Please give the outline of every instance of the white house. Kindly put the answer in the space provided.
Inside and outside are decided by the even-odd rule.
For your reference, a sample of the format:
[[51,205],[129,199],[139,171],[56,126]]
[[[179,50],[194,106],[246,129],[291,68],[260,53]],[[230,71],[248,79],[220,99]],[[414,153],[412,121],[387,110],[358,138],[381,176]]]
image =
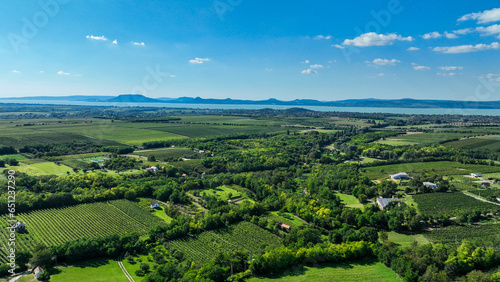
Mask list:
[[383,210],[391,201],[392,203],[392,199],[388,198],[384,198],[381,197],[377,198],[377,203],[380,209]]
[[393,180],[406,180],[410,179],[410,178],[407,173],[403,172],[401,172],[396,174],[390,175],[390,178]]
[[15,231],[17,232],[21,232],[25,231],[25,224],[22,222],[18,221],[14,226]]
[[470,173],[470,177],[474,178],[478,178],[484,176],[480,173]]
[[150,208],[155,209],[155,208],[159,208],[159,206],[158,202],[154,201],[153,200],[150,204]]
[[427,187],[429,187],[433,189],[437,188],[437,184],[430,182],[423,182],[423,185]]

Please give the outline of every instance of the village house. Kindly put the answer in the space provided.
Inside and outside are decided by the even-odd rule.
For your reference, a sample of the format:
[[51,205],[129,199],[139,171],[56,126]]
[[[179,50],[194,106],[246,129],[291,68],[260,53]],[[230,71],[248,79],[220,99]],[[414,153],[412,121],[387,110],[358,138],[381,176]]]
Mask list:
[[386,207],[387,207],[388,204],[392,202],[392,199],[388,198],[384,198],[381,197],[377,198],[377,203],[380,209],[382,210]]
[[401,172],[396,174],[390,175],[390,178],[393,180],[409,180],[410,178],[408,174],[404,172]]
[[146,172],[147,171],[157,172],[158,170],[158,168],[154,166],[153,166],[146,168]]
[[289,232],[291,230],[291,226],[281,223],[280,222],[279,226],[281,229],[287,232]]
[[35,268],[33,272],[34,272],[34,275],[37,280],[39,280],[40,276],[43,272],[43,269],[42,268],[38,266],[38,267]]
[[14,230],[17,232],[21,232],[25,231],[26,228],[24,223],[19,221],[14,225]]
[[491,184],[488,182],[482,182],[481,185],[482,188],[490,188]]
[[159,208],[159,206],[158,202],[154,201],[153,200],[150,204],[150,208],[153,209]]
[[484,176],[480,173],[470,173],[470,177],[473,178],[478,178]]
[[436,189],[437,188],[437,184],[430,182],[423,182],[423,185],[427,187],[429,187],[433,189]]

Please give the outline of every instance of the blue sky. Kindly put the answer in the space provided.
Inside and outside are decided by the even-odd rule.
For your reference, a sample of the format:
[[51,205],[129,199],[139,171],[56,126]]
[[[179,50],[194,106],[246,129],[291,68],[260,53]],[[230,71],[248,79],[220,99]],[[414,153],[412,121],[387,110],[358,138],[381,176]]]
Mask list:
[[207,1],[53,0],[28,1],[2,0],[0,6],[0,97],[83,95],[116,95],[126,93],[137,93],[152,97],[180,97],[184,96],[209,98],[260,99],[276,98],[283,100],[303,99],[334,100],[366,98],[396,99],[401,98],[469,100],[500,100],[500,3],[496,1],[421,1],[399,0],[377,1],[292,1],[224,0]]

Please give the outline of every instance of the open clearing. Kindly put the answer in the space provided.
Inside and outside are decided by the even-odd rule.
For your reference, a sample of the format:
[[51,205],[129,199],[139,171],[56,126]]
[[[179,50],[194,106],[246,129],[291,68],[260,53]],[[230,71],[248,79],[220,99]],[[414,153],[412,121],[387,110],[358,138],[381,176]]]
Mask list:
[[8,168],[10,169],[31,175],[35,176],[48,175],[64,175],[68,173],[72,173],[73,172],[72,168],[63,164],[58,165],[53,162],[45,162],[39,163],[29,165],[19,166],[13,166]]
[[337,196],[345,203],[347,207],[363,209],[363,204],[360,203],[357,198],[352,195],[349,195],[340,193],[336,193]]
[[276,277],[257,277],[248,279],[249,282],[264,281],[302,281],[306,282],[315,281],[357,281],[361,282],[368,281],[403,281],[394,271],[380,263],[373,260],[364,260],[359,262],[332,264],[322,264],[311,267],[307,266],[301,266],[293,268]]

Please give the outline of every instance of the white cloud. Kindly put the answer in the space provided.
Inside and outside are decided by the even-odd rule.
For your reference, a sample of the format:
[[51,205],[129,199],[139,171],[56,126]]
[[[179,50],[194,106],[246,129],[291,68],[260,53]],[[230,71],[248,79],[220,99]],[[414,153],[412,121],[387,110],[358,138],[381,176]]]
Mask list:
[[495,8],[491,10],[486,10],[482,12],[474,13],[467,14],[458,19],[458,21],[477,20],[477,24],[481,24],[493,22],[500,21],[500,8]]
[[430,70],[430,67],[418,65],[414,65],[413,68],[415,70],[421,71],[425,71]]
[[86,37],[87,39],[96,40],[104,41],[109,40],[104,36],[99,36],[87,35]]
[[477,31],[481,33],[483,35],[490,35],[497,36],[498,39],[500,39],[500,26],[499,24],[495,24],[487,27],[477,27],[476,30]]
[[310,68],[315,69],[325,68],[323,67],[325,66],[318,64],[313,64],[315,65],[310,65]]
[[314,74],[318,73],[318,72],[312,69],[308,69],[301,71],[301,74],[305,74],[309,75],[310,74]]
[[463,45],[458,46],[442,47],[437,47],[433,48],[433,51],[438,52],[451,54],[454,53],[464,53],[481,51],[495,49],[493,50],[500,49],[500,45],[498,42],[494,42],[490,44]]
[[145,46],[145,43],[143,42],[131,42],[133,45],[138,46]]
[[450,33],[445,31],[444,34],[445,37],[449,39],[455,39],[459,37],[454,33]]
[[429,33],[423,35],[422,38],[427,40],[428,39],[433,39],[442,37],[443,35],[436,31]]
[[410,47],[406,49],[408,50],[406,51],[417,51],[421,49],[417,47]]
[[321,39],[328,40],[332,38],[332,36],[330,35],[325,35],[327,36],[322,35],[318,35],[314,37],[313,38],[313,39],[318,40],[323,40]]
[[489,73],[491,74],[487,74],[486,77],[487,78],[491,81],[496,82],[500,82],[500,74],[495,74]]
[[196,58],[188,61],[190,62],[188,63],[195,64],[202,64],[206,62],[208,62],[212,59],[206,58]]
[[301,62],[301,63],[305,64],[309,64],[310,62],[310,61],[306,59],[305,61]]
[[112,41],[112,44],[118,44],[117,40],[116,39]]
[[70,75],[70,73],[63,72],[62,70],[60,71],[58,71],[57,74],[60,75]]
[[12,73],[21,73],[21,71],[16,70],[12,70]]
[[438,67],[439,69],[447,71],[452,71],[461,70],[464,68],[461,66],[445,66],[441,67]]
[[332,45],[330,46],[333,47],[340,49],[345,49],[345,47],[344,46],[337,44]]
[[366,63],[372,63],[376,65],[383,66],[393,66],[401,61],[394,59],[388,60],[390,59],[385,59],[377,58],[370,62],[371,61],[366,61]]
[[453,31],[454,34],[463,35],[465,35],[470,33],[474,30],[471,28],[464,28],[466,29],[461,29]]
[[403,36],[393,33],[391,33],[386,35],[382,34],[378,34],[374,32],[370,32],[361,35],[353,39],[345,39],[342,45],[350,45],[362,47],[373,46],[377,46],[392,45],[394,41],[413,41],[413,38],[411,36],[405,37],[401,37]]
[[176,77],[176,75],[170,74],[169,77],[174,78]]
[[456,76],[457,74],[458,73],[451,72],[449,73],[436,73],[436,75],[441,76]]

